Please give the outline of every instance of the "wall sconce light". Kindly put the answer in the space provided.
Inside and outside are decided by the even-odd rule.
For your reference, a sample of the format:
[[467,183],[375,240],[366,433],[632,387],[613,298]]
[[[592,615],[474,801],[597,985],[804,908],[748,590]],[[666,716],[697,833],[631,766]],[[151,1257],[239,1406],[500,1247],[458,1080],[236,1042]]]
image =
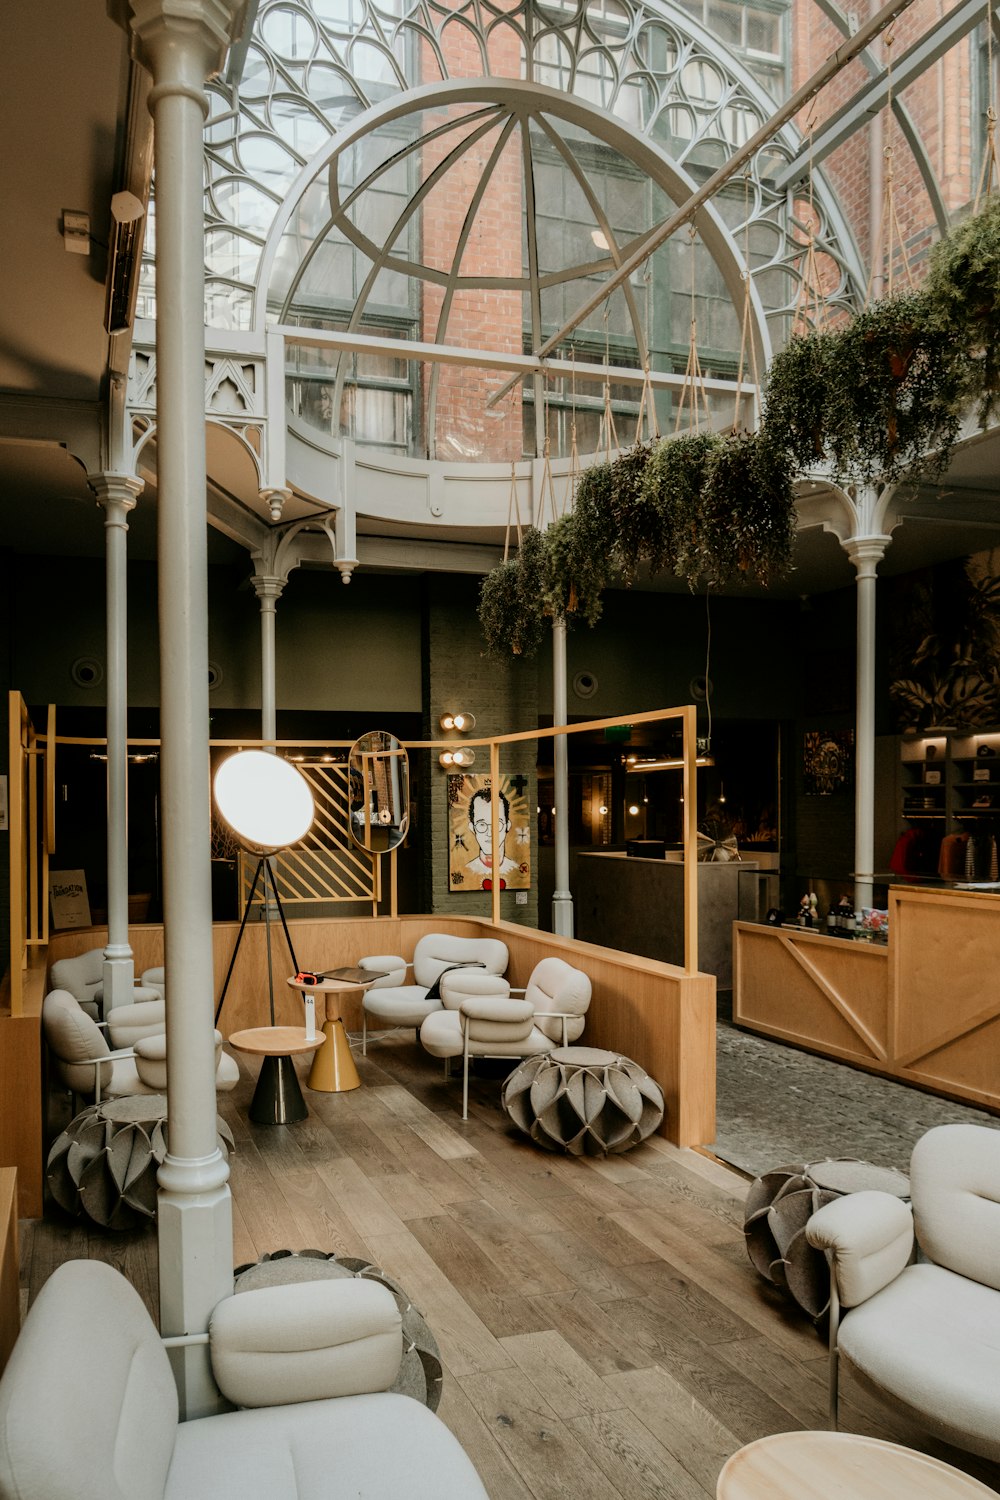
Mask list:
[[442,730],[453,730],[463,733],[471,732],[476,727],[476,720],[473,714],[465,712],[446,713],[441,716],[439,723]]
[[638,805],[634,804],[629,806],[628,811],[631,816],[637,816],[640,810]]
[[109,335],[124,332],[132,325],[138,288],[145,210],[141,201],[132,193],[123,191],[113,195],[111,203],[111,230],[108,259],[105,311],[105,329]]
[[467,767],[474,764],[476,757],[475,750],[470,748],[459,748],[452,751],[450,750],[442,752],[439,757],[439,764],[443,767]]

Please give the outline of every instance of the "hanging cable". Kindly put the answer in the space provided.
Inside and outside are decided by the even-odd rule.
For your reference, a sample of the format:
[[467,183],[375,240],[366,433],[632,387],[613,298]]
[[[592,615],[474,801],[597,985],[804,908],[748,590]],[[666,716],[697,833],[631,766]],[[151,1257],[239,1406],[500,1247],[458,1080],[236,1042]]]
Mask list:
[[516,465],[515,461],[512,457],[511,464],[511,480],[504,546],[503,561],[507,562],[509,558],[512,523],[516,527],[517,543],[519,549],[522,541],[522,526],[517,488]]
[[570,461],[567,489],[564,498],[562,514],[573,509],[580,477],[580,467],[577,432],[577,403],[574,344],[571,348],[571,432]]
[[995,185],[1000,185],[1000,166],[998,162],[995,139],[997,116],[995,105],[995,87],[993,53],[993,29],[992,0],[987,5],[985,21],[987,44],[987,71],[989,103],[986,112],[987,128],[983,161],[972,212],[975,216],[979,211],[982,199],[989,197]]
[[644,271],[645,295],[645,328],[644,377],[637,423],[636,443],[642,443],[644,420],[650,442],[659,440],[660,432],[651,377],[650,313],[652,293],[652,272],[650,263],[647,259]]
[[803,261],[801,266],[799,288],[793,315],[792,335],[822,330],[828,318],[829,312],[815,245],[817,227],[819,219],[815,204],[815,177],[813,161],[813,151],[815,124],[815,102],[811,107],[805,126],[809,143],[808,188],[808,223]]
[[620,447],[611,403],[610,372],[609,309],[605,302],[603,316],[605,339],[605,376],[603,390],[603,409],[597,444],[598,452],[603,445],[607,461],[610,461],[612,453]]

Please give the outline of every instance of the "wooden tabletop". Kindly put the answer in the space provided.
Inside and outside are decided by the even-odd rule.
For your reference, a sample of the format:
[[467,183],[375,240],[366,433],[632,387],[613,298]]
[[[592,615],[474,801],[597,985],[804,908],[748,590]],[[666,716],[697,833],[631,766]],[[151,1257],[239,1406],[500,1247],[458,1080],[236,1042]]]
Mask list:
[[314,1051],[323,1043],[324,1037],[320,1034],[307,1039],[304,1028],[284,1026],[249,1028],[232,1033],[227,1039],[230,1045],[238,1050],[256,1055],[285,1056]]
[[364,990],[379,976],[373,975],[366,981],[349,981],[327,978],[319,979],[314,983],[307,983],[294,977],[289,977],[286,982],[291,987],[303,992],[311,994],[332,993],[340,991]]
[[801,1500],[804,1495],[813,1500],[899,1500],[906,1495],[919,1495],[922,1500],[997,1500],[995,1492],[964,1473],[932,1457],[898,1445],[855,1434],[826,1431],[798,1431],[767,1436],[744,1447],[728,1460],[717,1481],[717,1500]]

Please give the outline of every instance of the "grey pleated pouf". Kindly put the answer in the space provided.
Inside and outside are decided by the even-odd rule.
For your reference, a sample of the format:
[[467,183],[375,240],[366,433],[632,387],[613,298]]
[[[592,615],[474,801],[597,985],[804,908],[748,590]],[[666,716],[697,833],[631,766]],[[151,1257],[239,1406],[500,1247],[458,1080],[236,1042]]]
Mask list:
[[[167,1152],[167,1098],[160,1095],[136,1095],[105,1101],[82,1110],[52,1145],[47,1159],[46,1180],[54,1200],[70,1214],[85,1214],[102,1228],[127,1232],[156,1217],[157,1195],[156,1171]],[[236,1148],[228,1125],[217,1116],[218,1141],[223,1154]]]
[[500,1099],[512,1122],[545,1149],[579,1155],[603,1156],[625,1152],[654,1132],[664,1117],[664,1098],[660,1086],[634,1061],[609,1051],[583,1047],[566,1047],[524,1060],[505,1081]]
[[745,1206],[744,1231],[750,1260],[761,1275],[787,1294],[816,1321],[825,1316],[830,1298],[829,1270],[824,1253],[811,1247],[805,1237],[805,1226],[813,1212],[836,1197],[864,1190],[883,1191],[908,1200],[909,1180],[902,1172],[852,1159],[829,1159],[815,1163],[778,1166],[754,1180],[749,1190]]
[[364,1260],[311,1249],[298,1251],[282,1250],[263,1256],[260,1261],[236,1268],[234,1289],[238,1293],[263,1287],[330,1278],[358,1277],[377,1281],[393,1294],[401,1314],[404,1352],[398,1376],[390,1390],[406,1395],[424,1403],[433,1413],[440,1403],[442,1386],[442,1366],[437,1343],[423,1316],[413,1305],[400,1285],[377,1266]]

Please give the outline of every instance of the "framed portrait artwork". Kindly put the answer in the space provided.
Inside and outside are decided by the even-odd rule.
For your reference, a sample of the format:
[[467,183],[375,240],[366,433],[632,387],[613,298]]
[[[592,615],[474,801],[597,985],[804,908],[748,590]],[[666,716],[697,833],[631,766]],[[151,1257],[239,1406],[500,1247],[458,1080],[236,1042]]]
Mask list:
[[495,872],[499,872],[501,889],[527,889],[530,884],[530,825],[527,796],[514,785],[523,785],[524,778],[501,778],[499,797],[499,838],[497,851],[493,849],[491,810],[491,781],[488,774],[451,774],[447,778],[449,833],[449,892],[492,890]]

